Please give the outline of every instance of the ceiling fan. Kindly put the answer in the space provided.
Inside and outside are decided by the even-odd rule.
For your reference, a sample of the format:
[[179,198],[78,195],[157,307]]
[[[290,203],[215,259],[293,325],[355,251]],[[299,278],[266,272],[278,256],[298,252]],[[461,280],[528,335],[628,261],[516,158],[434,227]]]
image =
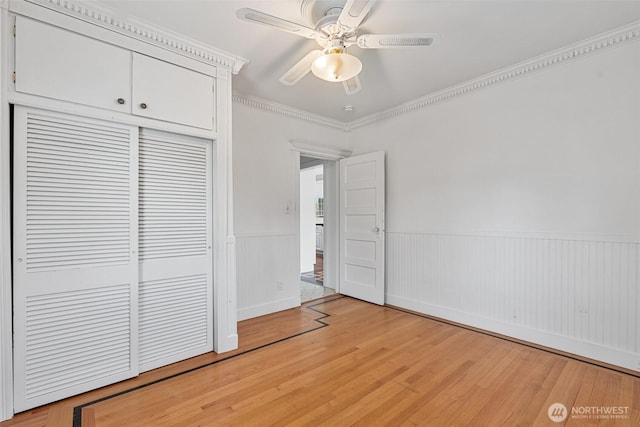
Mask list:
[[438,35],[429,33],[413,34],[358,34],[358,28],[373,6],[376,0],[345,0],[319,0],[302,0],[301,12],[315,27],[311,28],[249,8],[243,8],[236,11],[237,18],[250,22],[261,24],[304,37],[315,40],[322,49],[309,52],[279,79],[284,85],[294,85],[310,71],[319,78],[331,82],[342,82],[347,95],[354,94],[362,88],[358,75],[362,69],[362,63],[358,58],[347,53],[347,48],[353,45],[366,49],[412,48],[430,46]]

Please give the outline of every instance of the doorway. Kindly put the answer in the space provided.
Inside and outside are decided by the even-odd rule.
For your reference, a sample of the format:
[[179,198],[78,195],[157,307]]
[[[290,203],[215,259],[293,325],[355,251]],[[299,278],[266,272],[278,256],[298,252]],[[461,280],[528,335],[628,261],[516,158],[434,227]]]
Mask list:
[[[300,163],[299,209],[300,215],[300,294],[302,303],[335,293],[335,286],[326,271],[327,260],[331,264],[332,249],[331,244],[327,245],[326,241],[330,234],[334,225],[330,209],[335,208],[335,203],[326,203],[327,199],[325,195],[327,188],[325,173],[335,169],[335,161],[330,161],[300,156]],[[327,163],[334,163],[326,168]],[[331,196],[330,190],[327,195]]]

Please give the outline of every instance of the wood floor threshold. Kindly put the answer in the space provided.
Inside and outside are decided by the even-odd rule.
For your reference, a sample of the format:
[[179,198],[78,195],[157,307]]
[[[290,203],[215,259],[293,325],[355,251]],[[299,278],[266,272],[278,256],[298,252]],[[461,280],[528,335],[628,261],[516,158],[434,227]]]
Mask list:
[[640,379],[640,372],[614,365],[609,364],[593,359],[538,344],[479,328],[452,321],[442,318],[391,305],[385,304],[385,307],[405,313],[425,318],[438,322],[457,327],[517,344],[573,360],[627,375]]
[[201,369],[203,369],[265,348],[294,338],[302,335],[310,333],[329,326],[323,319],[330,317],[330,315],[315,308],[317,306],[333,302],[346,297],[336,293],[335,298],[331,298],[332,296],[318,298],[303,304],[303,307],[320,314],[320,317],[312,319],[320,325],[317,327],[304,331],[267,343],[258,346],[224,358],[220,359],[198,366],[143,384],[79,405],[73,408],[73,427],[83,427],[83,410],[93,405],[118,397],[179,377]]

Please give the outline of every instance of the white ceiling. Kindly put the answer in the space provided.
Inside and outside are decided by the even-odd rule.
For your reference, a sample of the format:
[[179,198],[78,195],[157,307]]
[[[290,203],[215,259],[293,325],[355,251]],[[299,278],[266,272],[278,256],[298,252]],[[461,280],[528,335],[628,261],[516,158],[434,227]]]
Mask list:
[[[310,73],[294,86],[283,86],[278,78],[308,52],[319,47],[314,41],[264,26],[241,21],[234,16],[237,8],[250,7],[307,26],[311,26],[300,13],[301,0],[199,0],[102,0],[103,4],[119,11],[125,16],[129,14],[223,50],[251,60],[233,79],[233,88],[241,94],[260,98],[345,122],[388,109],[417,98],[632,22],[640,20],[640,0],[623,1],[615,0],[594,1],[572,0],[505,0],[495,1],[477,0],[459,1],[379,0],[360,27],[360,33],[439,33],[439,41],[430,47],[419,49],[366,50],[353,46],[348,51],[362,60],[363,68],[360,77],[364,89],[353,95],[346,95],[341,84],[322,81]],[[353,112],[344,112],[345,105],[353,106]]]

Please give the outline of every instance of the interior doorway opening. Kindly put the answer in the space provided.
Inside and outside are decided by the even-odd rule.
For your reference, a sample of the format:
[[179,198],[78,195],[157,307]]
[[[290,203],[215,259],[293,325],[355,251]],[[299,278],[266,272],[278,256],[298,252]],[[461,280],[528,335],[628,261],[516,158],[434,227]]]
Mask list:
[[[325,195],[326,191],[325,172],[332,169],[330,164],[328,169],[326,164],[336,162],[300,156],[300,192],[299,196],[300,228],[300,286],[301,302],[305,302],[335,293],[335,287],[326,271],[327,260],[331,258],[331,245],[326,244],[326,236],[334,231],[329,210],[335,208],[335,204],[328,201]],[[329,221],[324,220],[327,216]]]

